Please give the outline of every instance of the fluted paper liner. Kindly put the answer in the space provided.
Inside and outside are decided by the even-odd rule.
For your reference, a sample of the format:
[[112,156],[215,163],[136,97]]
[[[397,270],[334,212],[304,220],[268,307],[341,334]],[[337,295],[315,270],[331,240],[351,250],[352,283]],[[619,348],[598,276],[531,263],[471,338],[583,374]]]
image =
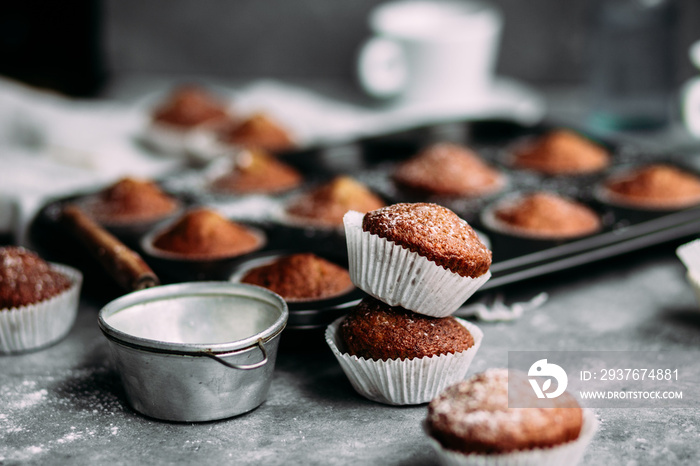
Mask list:
[[363,214],[350,210],[344,217],[345,230],[348,252],[350,278],[356,286],[376,298],[392,306],[400,306],[415,312],[434,317],[445,317],[452,314],[491,277],[490,271],[476,278],[464,277],[452,272],[420,255],[378,236],[362,230]]
[[456,318],[474,337],[474,345],[465,351],[422,358],[406,359],[378,360],[359,358],[345,352],[339,332],[340,325],[345,317],[341,317],[328,326],[325,333],[326,341],[353,387],[360,395],[377,402],[394,405],[411,405],[429,402],[448,386],[464,379],[483,338],[483,332],[476,326],[462,319]]
[[446,449],[436,440],[430,436],[425,421],[423,426],[431,445],[438,455],[440,464],[447,466],[560,466],[564,465],[573,466],[577,464],[584,455],[585,449],[594,436],[598,426],[598,422],[592,410],[583,408],[583,424],[579,437],[572,441],[559,445],[547,448],[538,448],[499,454],[466,454]]
[[0,353],[11,353],[20,352],[47,346],[63,338],[71,329],[77,315],[79,295],[82,282],[82,274],[77,270],[64,265],[50,264],[53,269],[67,276],[72,281],[72,287],[49,299],[30,305],[7,309],[0,309]]

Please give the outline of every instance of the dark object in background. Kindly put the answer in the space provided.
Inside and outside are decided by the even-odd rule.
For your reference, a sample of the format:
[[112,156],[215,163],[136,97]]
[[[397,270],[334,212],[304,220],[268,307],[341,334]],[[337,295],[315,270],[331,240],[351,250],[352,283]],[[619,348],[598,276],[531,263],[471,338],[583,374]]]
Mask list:
[[100,89],[106,75],[102,62],[101,39],[101,4],[99,0],[67,0],[59,2],[48,0],[27,0],[0,2],[0,73],[7,76],[37,87],[52,89],[71,96],[82,97],[94,96]]

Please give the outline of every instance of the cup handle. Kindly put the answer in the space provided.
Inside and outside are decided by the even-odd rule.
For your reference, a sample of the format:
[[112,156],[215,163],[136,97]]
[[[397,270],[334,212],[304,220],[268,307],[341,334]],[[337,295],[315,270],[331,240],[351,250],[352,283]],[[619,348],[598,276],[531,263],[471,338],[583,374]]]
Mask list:
[[682,111],[684,123],[688,131],[695,137],[700,137],[700,78],[694,78],[684,85],[682,92]]
[[205,352],[204,355],[212,359],[229,368],[240,370],[249,370],[256,369],[265,365],[269,359],[267,352],[261,339],[257,339],[256,345],[260,350],[263,356],[262,360],[252,364],[238,364],[230,363],[221,358],[239,353],[241,351],[234,351],[230,353],[220,354],[216,354]]
[[368,94],[378,98],[387,98],[396,96],[402,91],[407,81],[408,73],[404,52],[400,44],[393,40],[383,37],[372,37],[364,43],[360,50],[358,61],[358,77],[361,85]]

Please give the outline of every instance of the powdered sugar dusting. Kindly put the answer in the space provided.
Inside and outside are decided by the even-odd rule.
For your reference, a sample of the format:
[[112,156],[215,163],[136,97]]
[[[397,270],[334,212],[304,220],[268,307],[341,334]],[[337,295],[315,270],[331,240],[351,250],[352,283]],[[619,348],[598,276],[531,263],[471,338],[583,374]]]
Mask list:
[[500,439],[530,442],[527,432],[539,432],[554,428],[560,428],[567,421],[562,414],[563,408],[574,408],[578,405],[570,398],[562,397],[562,401],[555,406],[524,408],[509,408],[509,389],[511,399],[533,399],[526,374],[516,372],[510,373],[511,383],[509,383],[509,369],[499,368],[486,371],[448,388],[430,403],[429,408],[428,421],[436,431],[449,432],[467,441],[474,440],[491,444],[498,444]]
[[33,375],[31,381],[12,375],[0,377],[0,398],[2,405],[0,416],[0,465],[6,462],[45,461],[46,455],[54,455],[75,444],[120,435],[120,431],[116,424],[102,421],[97,426],[94,421],[98,417],[113,416],[125,411],[117,396],[104,388],[118,382],[113,372],[103,369],[75,369],[52,375],[39,376]]
[[467,222],[445,207],[430,203],[399,203],[367,213],[363,221],[363,231],[377,235],[411,250],[450,270],[463,276],[478,277],[487,271],[491,263],[491,252],[481,241],[477,234]]

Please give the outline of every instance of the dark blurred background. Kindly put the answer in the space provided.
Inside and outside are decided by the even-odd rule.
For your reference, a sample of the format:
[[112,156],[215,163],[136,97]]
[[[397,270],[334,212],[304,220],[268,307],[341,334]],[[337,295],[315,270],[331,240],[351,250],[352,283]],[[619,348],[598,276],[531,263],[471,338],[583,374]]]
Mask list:
[[[131,74],[188,75],[214,76],[242,80],[263,77],[286,79],[309,78],[354,82],[354,65],[358,47],[369,34],[367,19],[370,9],[381,2],[377,0],[72,0],[60,1],[29,0],[0,3],[0,73],[40,86],[54,88],[71,95],[85,96],[96,95],[108,79]],[[505,22],[497,71],[535,86],[574,85],[588,81],[591,60],[601,49],[594,36],[604,19],[600,16],[605,7],[633,0],[491,0],[502,11]],[[664,18],[660,22],[668,29],[670,76],[678,85],[694,74],[687,56],[688,45],[700,38],[700,2],[696,0],[636,0],[631,3],[662,5]]]

